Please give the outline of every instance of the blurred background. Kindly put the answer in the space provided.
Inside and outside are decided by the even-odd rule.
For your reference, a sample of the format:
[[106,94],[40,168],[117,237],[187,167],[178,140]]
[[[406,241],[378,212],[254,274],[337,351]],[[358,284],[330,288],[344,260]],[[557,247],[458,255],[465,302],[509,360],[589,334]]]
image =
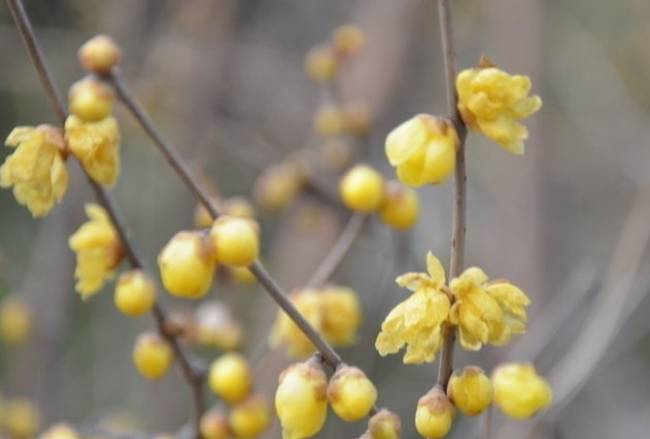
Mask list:
[[[508,277],[532,297],[529,332],[504,349],[488,347],[475,354],[456,349],[456,365],[477,364],[490,373],[496,363],[510,360],[532,361],[553,384],[557,405],[530,421],[518,422],[493,414],[493,438],[646,437],[650,427],[650,357],[647,242],[650,225],[649,159],[650,59],[648,51],[650,3],[642,0],[592,1],[493,0],[486,2],[454,1],[454,26],[459,68],[474,65],[483,53],[508,72],[528,74],[545,107],[527,123],[530,133],[526,155],[516,158],[476,134],[468,136],[469,212],[466,264],[482,266],[491,277]],[[25,1],[55,77],[63,91],[83,75],[76,58],[77,47],[96,33],[110,34],[123,48],[122,73],[165,135],[223,197],[252,196],[256,178],[268,167],[305,148],[317,149],[325,142],[312,132],[312,118],[319,105],[332,98],[309,79],[303,69],[305,52],[328,38],[337,25],[357,23],[366,33],[366,47],[342,67],[336,87],[340,102],[365,104],[373,118],[366,140],[342,139],[352,145],[355,160],[367,161],[392,178],[382,147],[386,134],[399,123],[420,112],[445,114],[445,93],[436,4],[434,0],[281,0],[106,1],[96,0]],[[112,284],[85,304],[74,291],[74,257],[66,241],[84,219],[83,204],[93,197],[75,164],[68,196],[45,220],[34,220],[7,190],[0,191],[0,296],[20,298],[30,309],[33,327],[25,344],[0,346],[0,386],[4,398],[27,397],[39,407],[44,427],[62,419],[83,427],[99,425],[151,434],[178,431],[192,413],[190,394],[177,369],[153,384],[139,377],[130,359],[134,338],[154,325],[151,318],[126,319],[113,307]],[[423,205],[421,220],[411,232],[395,232],[373,219],[365,227],[331,281],[354,288],[361,296],[364,318],[358,345],[341,351],[346,361],[364,369],[379,388],[379,403],[402,416],[403,437],[416,437],[412,420],[417,400],[435,381],[436,365],[404,366],[400,354],[381,359],[372,346],[382,319],[405,295],[393,282],[403,271],[422,271],[427,250],[448,261],[453,183],[417,190]],[[159,250],[177,230],[193,228],[195,201],[126,112],[116,111],[123,134],[121,179],[113,192],[135,242],[153,270]],[[348,214],[307,190],[287,208],[272,214],[257,210],[263,238],[263,257],[272,273],[288,291],[303,285],[330,249]],[[281,350],[269,348],[266,340],[277,306],[255,285],[239,286],[221,276],[208,300],[220,302],[244,329],[242,348],[256,368],[256,388],[271,401],[279,373],[290,361]],[[0,134],[7,135],[14,126],[56,122],[4,3],[0,8]],[[332,415],[319,437],[359,437],[366,423],[345,424]],[[338,176],[318,155],[313,166],[320,185],[335,194]],[[483,419],[459,417],[450,438],[474,437]],[[163,292],[159,295],[174,311],[189,311],[200,304],[176,301]],[[216,349],[196,348],[208,362],[219,354]],[[277,419],[265,437],[280,437]],[[10,151],[2,147],[0,161]]]

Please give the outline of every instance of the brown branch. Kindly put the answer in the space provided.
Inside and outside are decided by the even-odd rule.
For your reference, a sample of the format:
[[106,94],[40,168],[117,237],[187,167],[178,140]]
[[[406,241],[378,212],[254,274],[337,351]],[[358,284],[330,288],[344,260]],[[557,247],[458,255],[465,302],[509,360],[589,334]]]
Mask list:
[[[438,0],[438,7],[443,54],[445,69],[447,104],[448,113],[458,132],[459,144],[456,156],[454,197],[449,274],[450,279],[458,276],[463,270],[466,227],[466,185],[465,148],[466,128],[459,114],[457,107],[457,97],[455,85],[456,69],[455,51],[453,41],[453,32],[450,0]],[[444,336],[442,350],[440,357],[437,381],[437,385],[445,389],[453,369],[453,356],[454,344],[456,336],[454,327],[447,325],[444,329]]]
[[[165,140],[153,122],[123,83],[117,71],[113,71],[102,78],[113,86],[119,99],[138,122],[146,133],[153,141],[173,169],[192,193],[204,206],[213,217],[217,218],[221,213],[216,205],[210,198],[208,192],[192,174],[172,145]],[[250,270],[272,298],[301,330],[314,345],[321,354],[330,367],[335,368],[342,363],[340,356],[333,348],[309,323],[300,313],[277,282],[271,277],[261,262],[257,260],[250,266]]]
[[353,243],[361,231],[368,218],[366,214],[354,213],[349,219],[339,237],[326,256],[307,282],[306,285],[307,288],[316,288],[320,287],[331,278],[333,274],[342,262],[345,256],[348,252]]
[[[67,112],[56,86],[53,78],[48,68],[27,14],[21,0],[7,0],[7,4],[16,23],[17,28],[26,47],[28,54],[49,99],[52,107],[61,125],[65,123]],[[191,388],[194,400],[196,416],[195,428],[198,435],[200,418],[204,410],[203,392],[202,385],[204,372],[192,365],[188,357],[181,348],[176,338],[165,329],[167,315],[164,308],[157,302],[153,308],[152,313],[160,333],[170,344],[177,358],[184,376]],[[129,264],[134,268],[142,268],[143,264],[134,247],[128,238],[125,225],[120,219],[111,197],[103,187],[91,179],[87,173],[85,174],[98,202],[107,212],[125,250]]]

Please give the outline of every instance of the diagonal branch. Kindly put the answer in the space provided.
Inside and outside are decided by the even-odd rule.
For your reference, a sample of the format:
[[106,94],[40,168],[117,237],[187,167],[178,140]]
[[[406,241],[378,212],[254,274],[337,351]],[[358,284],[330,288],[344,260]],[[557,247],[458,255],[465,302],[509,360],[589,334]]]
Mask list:
[[[16,23],[17,28],[24,42],[31,61],[37,73],[61,126],[65,123],[67,112],[56,86],[53,78],[48,68],[27,14],[21,0],[7,0],[7,4]],[[152,313],[160,333],[170,344],[174,352],[184,376],[191,388],[194,400],[196,415],[196,429],[197,433],[201,415],[204,411],[204,404],[202,386],[204,372],[192,365],[190,360],[181,348],[176,337],[166,330],[167,314],[161,304],[156,303],[153,308]],[[132,268],[142,268],[143,264],[134,247],[128,238],[126,227],[119,217],[111,197],[103,187],[94,181],[86,174],[89,183],[99,204],[104,208],[109,216],[126,252],[126,256]]]
[[[449,278],[457,277],[462,271],[464,263],[464,257],[466,226],[466,184],[465,149],[466,128],[459,114],[457,107],[457,97],[455,85],[456,69],[456,59],[453,41],[452,14],[451,0],[438,0],[439,19],[445,69],[447,104],[448,113],[456,128],[459,139],[459,146],[456,154],[454,200],[452,220],[451,251],[450,255]],[[445,326],[443,344],[439,364],[437,384],[445,390],[453,369],[453,353],[456,334],[454,328],[450,326]]]

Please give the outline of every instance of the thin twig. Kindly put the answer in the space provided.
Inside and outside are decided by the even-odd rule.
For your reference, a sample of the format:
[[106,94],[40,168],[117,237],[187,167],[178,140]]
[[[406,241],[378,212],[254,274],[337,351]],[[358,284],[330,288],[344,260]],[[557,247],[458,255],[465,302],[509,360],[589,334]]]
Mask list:
[[321,286],[331,278],[333,274],[342,262],[345,256],[361,231],[369,216],[359,213],[354,213],[349,219],[339,237],[326,256],[306,284],[306,288],[316,288]]
[[[457,105],[457,96],[455,87],[456,67],[450,0],[439,0],[438,6],[445,71],[446,83],[447,109],[450,117],[456,128],[459,139],[459,144],[456,156],[454,197],[449,275],[450,279],[459,276],[463,268],[466,228],[466,185],[465,148],[466,128],[458,112]],[[439,363],[437,384],[445,390],[453,368],[453,353],[456,334],[453,326],[445,325],[444,330],[444,336]]]
[[[24,6],[21,0],[7,0],[7,4],[12,14],[31,61],[37,73],[52,107],[61,125],[65,123],[67,112],[56,86],[53,78],[47,66]],[[204,372],[194,368],[175,337],[165,330],[165,324],[167,320],[165,309],[157,302],[153,308],[152,313],[160,333],[170,344],[177,358],[184,376],[191,388],[195,404],[196,418],[195,429],[198,433],[198,424],[204,408],[202,384]],[[103,187],[91,179],[86,172],[88,181],[95,194],[97,200],[107,212],[124,248],[128,262],[134,268],[142,268],[143,264],[134,247],[128,238],[125,225],[120,219],[111,197]]]
[[[151,119],[133,96],[121,79],[117,71],[113,71],[102,78],[113,86],[119,99],[141,126],[144,131],[153,141],[173,169],[198,200],[214,218],[220,217],[221,212],[197,179],[193,177],[190,170],[171,144],[165,140]],[[250,270],[273,299],[301,330],[314,345],[321,354],[326,362],[334,369],[341,364],[342,360],[333,348],[300,313],[277,282],[269,274],[261,262],[257,260],[250,266]]]

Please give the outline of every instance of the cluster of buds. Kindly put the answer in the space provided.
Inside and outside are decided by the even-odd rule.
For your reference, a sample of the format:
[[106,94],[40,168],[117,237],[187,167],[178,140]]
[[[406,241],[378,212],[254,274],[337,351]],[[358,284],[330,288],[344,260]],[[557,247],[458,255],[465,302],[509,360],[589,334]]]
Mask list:
[[215,407],[204,414],[201,419],[200,426],[202,436],[208,439],[225,439],[233,436],[244,438],[255,438],[262,434],[270,425],[270,411],[267,401],[261,396],[252,392],[253,384],[252,371],[247,361],[242,355],[235,353],[226,353],[215,360],[211,365],[208,376],[208,382],[210,389],[228,405],[229,411],[227,416],[223,409]]
[[334,104],[325,104],[319,107],[314,115],[313,122],[313,129],[316,134],[326,139],[347,135],[356,138],[363,138],[368,134],[371,124],[371,118],[369,110],[363,105],[359,103],[352,103],[341,107]]
[[[291,300],[296,308],[309,323],[315,329],[323,335],[326,340],[334,346],[340,347],[353,345],[357,338],[357,332],[361,323],[361,307],[357,293],[350,288],[339,286],[328,286],[319,290],[315,289],[300,290],[291,294]],[[302,331],[284,311],[279,311],[270,336],[270,342],[272,346],[282,345],[290,356],[297,358],[304,358],[315,352],[315,347]]]
[[280,375],[278,387],[276,391],[275,400],[276,411],[281,423],[284,439],[300,439],[314,436],[322,429],[327,417],[328,402],[337,415],[344,421],[351,422],[357,421],[367,416],[373,411],[377,396],[377,392],[375,386],[359,368],[344,365],[340,365],[329,380],[317,357],[313,357],[308,361],[291,365]]
[[345,24],[334,30],[330,38],[326,41],[311,49],[308,53],[305,59],[305,71],[312,80],[318,83],[327,83],[334,80],[339,72],[342,62],[358,54],[365,44],[365,36],[361,28],[353,24]]
[[364,213],[377,213],[380,220],[384,223],[398,230],[406,230],[412,228],[418,221],[420,210],[420,203],[416,193],[413,189],[393,180],[386,182],[383,176],[375,169],[367,165],[356,165],[347,172],[342,178],[339,185],[339,191],[342,202],[347,207],[353,210]]

